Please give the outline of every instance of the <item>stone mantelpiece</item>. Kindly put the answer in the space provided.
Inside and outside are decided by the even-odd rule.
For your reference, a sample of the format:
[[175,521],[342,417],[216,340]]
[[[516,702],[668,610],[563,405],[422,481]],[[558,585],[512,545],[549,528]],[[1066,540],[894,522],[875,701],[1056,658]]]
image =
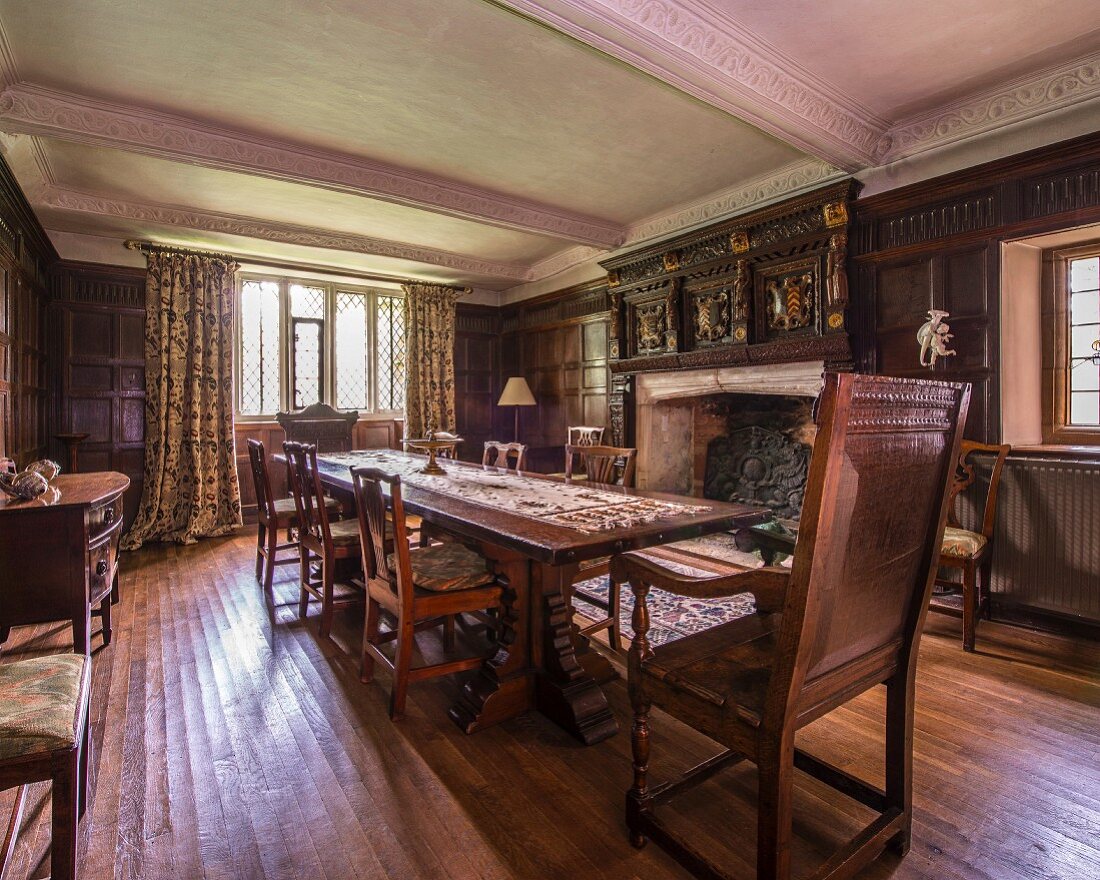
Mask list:
[[700,399],[725,394],[749,394],[816,398],[822,387],[825,364],[822,360],[763,366],[734,367],[639,374],[634,377],[634,425],[638,453],[636,478],[639,487],[686,494],[702,495],[702,486],[698,478],[699,440],[708,439],[696,436],[703,428],[697,419],[696,406]]

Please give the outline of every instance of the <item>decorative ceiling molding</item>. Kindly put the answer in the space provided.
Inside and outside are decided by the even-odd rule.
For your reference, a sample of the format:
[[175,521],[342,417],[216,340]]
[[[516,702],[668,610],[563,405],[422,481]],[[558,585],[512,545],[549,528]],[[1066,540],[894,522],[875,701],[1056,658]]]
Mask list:
[[886,123],[727,16],[696,0],[495,0],[501,4],[553,28],[739,118],[839,168],[850,171],[877,164],[882,156]]
[[[633,246],[688,231],[696,227],[720,221],[812,190],[845,177],[845,173],[823,162],[807,159],[711,195],[703,199],[642,220],[628,227],[624,246]],[[530,281],[539,281],[600,257],[608,257],[608,251],[584,246],[577,246],[560,252],[532,265]]]
[[6,88],[19,82],[16,63],[2,19],[0,19],[0,88]]
[[286,244],[335,250],[420,262],[472,275],[515,281],[529,281],[530,269],[520,265],[479,259],[440,250],[362,236],[348,235],[320,229],[217,212],[199,211],[172,205],[131,202],[98,196],[75,190],[53,186],[45,188],[38,202],[39,206],[87,214],[162,224],[195,230],[239,236]]
[[1012,81],[995,89],[965,98],[927,113],[908,118],[892,128],[887,136],[889,147],[883,158],[884,163],[889,162],[952,143],[1005,126],[1025,121],[1046,113],[1090,101],[1100,101],[1100,57],[1094,55]]
[[27,84],[10,85],[0,96],[0,129],[140,153],[149,156],[369,197],[469,220],[590,245],[614,247],[623,242],[622,226],[543,205],[393,166],[263,138],[149,110],[99,101],[88,97]]

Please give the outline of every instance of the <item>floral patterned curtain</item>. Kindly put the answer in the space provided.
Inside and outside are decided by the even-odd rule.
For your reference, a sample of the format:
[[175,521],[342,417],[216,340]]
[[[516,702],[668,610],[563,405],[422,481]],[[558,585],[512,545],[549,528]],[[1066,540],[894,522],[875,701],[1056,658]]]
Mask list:
[[243,523],[234,449],[232,385],[234,282],[237,265],[230,257],[152,250],[148,254],[145,331],[146,388],[146,441],[143,494],[135,522],[123,540],[125,549],[134,549],[151,540],[193,543],[198,538],[226,534]]
[[407,437],[423,437],[429,423],[437,431],[455,431],[455,387],[454,364],[455,328],[455,303],[462,291],[439,285],[405,284],[406,375],[405,433]]

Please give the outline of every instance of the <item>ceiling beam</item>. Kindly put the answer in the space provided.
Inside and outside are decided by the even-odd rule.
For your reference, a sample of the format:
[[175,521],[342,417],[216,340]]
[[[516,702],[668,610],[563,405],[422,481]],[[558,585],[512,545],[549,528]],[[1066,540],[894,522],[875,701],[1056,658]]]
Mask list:
[[730,18],[702,3],[672,0],[490,0],[557,30],[757,127],[823,161],[850,172],[878,164],[889,144],[882,139],[889,125],[877,117]]
[[514,281],[530,281],[531,271],[525,266],[476,258],[431,248],[308,227],[217,212],[195,210],[179,206],[108,198],[58,186],[45,186],[35,199],[36,207],[158,224],[205,232],[237,236],[284,244],[333,250],[412,261],[452,270],[462,277],[472,276]]
[[402,168],[261,137],[139,107],[122,105],[28,84],[14,84],[0,93],[0,131],[35,135],[143,154],[148,156],[367,197],[473,221],[588,245],[613,248],[622,242],[625,230],[616,224]]

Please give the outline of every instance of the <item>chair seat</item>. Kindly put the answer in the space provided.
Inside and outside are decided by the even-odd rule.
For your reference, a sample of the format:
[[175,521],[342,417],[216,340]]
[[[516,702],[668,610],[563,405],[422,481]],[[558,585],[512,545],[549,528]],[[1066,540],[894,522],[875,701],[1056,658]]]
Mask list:
[[[296,510],[294,498],[279,498],[274,501],[275,514],[280,520],[289,519],[296,519]],[[340,506],[339,502],[332,498],[326,497],[324,499],[326,510],[331,512],[340,510]]]
[[734,712],[751,726],[758,726],[761,721],[770,674],[777,655],[777,639],[781,616],[777,614],[752,614],[657,647],[643,666],[643,672],[672,689]]
[[[456,541],[426,547],[412,549],[409,554],[414,586],[434,592],[439,592],[471,589],[493,583],[494,575],[489,571],[485,558]],[[391,571],[395,570],[395,558],[391,553],[387,558],[387,564]]]
[[945,530],[944,537],[941,548],[942,555],[965,559],[975,557],[980,554],[987,543],[985,536],[979,533],[949,526]]
[[0,760],[36,754],[42,754],[74,746],[77,737],[76,724],[79,708],[78,703],[86,657],[81,654],[58,654],[0,665]]

